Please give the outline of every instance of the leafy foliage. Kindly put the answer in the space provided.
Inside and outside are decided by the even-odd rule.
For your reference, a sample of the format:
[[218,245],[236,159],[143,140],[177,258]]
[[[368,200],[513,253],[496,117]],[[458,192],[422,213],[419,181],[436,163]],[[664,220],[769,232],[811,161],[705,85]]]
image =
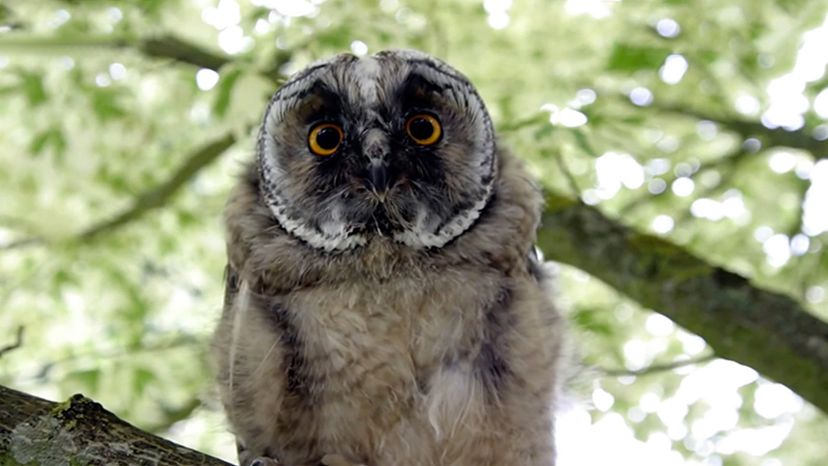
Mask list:
[[[345,51],[365,54],[392,47],[420,48],[446,60],[471,77],[487,102],[506,145],[525,160],[547,188],[578,197],[640,231],[655,231],[709,260],[748,275],[755,284],[796,296],[821,318],[828,320],[828,233],[823,229],[828,181],[828,160],[827,2],[754,0],[528,1],[238,1],[18,1],[0,8],[0,175],[0,348],[21,324],[27,329],[24,345],[0,358],[0,383],[54,399],[81,392],[138,425],[226,457],[234,456],[213,391],[207,356],[209,335],[220,310],[224,253],[219,216],[230,185],[252,153],[253,132],[267,99],[283,77],[318,58]],[[574,427],[588,414],[592,443],[603,441],[600,432],[631,432],[629,442],[658,464],[822,465],[828,428],[826,416],[747,368],[720,360],[642,374],[637,369],[710,354],[704,342],[579,271],[559,266],[561,306],[571,318],[577,355],[587,367],[573,377],[567,421]],[[214,157],[195,157],[207,146],[218,150]],[[805,101],[793,110],[782,104]]]

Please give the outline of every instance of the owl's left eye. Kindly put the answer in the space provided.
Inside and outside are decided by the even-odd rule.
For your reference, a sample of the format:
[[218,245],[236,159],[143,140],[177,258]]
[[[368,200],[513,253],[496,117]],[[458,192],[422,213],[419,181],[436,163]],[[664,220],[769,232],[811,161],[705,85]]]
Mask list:
[[415,143],[424,146],[432,145],[439,141],[442,134],[442,128],[438,119],[433,115],[426,113],[419,113],[408,118],[405,123],[405,128],[408,135]]
[[312,153],[319,156],[329,156],[336,152],[340,145],[344,137],[344,133],[340,125],[332,123],[320,123],[311,128],[308,137],[308,146]]

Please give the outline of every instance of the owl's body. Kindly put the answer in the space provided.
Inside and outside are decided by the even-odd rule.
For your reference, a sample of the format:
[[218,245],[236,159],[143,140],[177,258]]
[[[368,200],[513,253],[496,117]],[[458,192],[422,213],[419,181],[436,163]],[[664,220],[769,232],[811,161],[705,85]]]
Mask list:
[[[485,111],[475,93],[438,103],[448,88],[427,70],[455,71],[421,54],[394,52],[376,56],[370,64],[344,55],[293,78],[272,100],[259,140],[260,157],[232,195],[226,212],[229,262],[225,308],[214,342],[223,402],[241,447],[241,464],[250,464],[256,458],[272,458],[287,466],[317,465],[325,458],[369,466],[500,466],[553,464],[553,403],[562,334],[560,318],[550,303],[546,281],[532,253],[541,197],[518,163],[489,141],[469,141],[492,132],[488,116],[467,113]],[[405,126],[411,138],[428,135],[421,127],[410,130],[411,112],[429,112],[441,126],[438,142],[405,146],[393,142]],[[331,133],[300,149],[288,133],[297,132],[299,140],[314,134],[320,120],[342,127],[337,152],[319,161],[315,149],[333,147]],[[320,104],[312,89],[321,86],[323,99],[340,99],[332,108],[292,121],[292,114]],[[396,96],[404,101],[409,90],[418,97],[412,108],[384,111],[378,102]],[[490,153],[463,155],[461,145],[477,148]],[[320,203],[313,211],[305,211],[299,198]],[[287,91],[301,100],[279,106]],[[446,170],[478,170],[467,173],[442,174]],[[363,100],[348,104],[350,91]],[[380,157],[385,173],[375,171]],[[463,83],[459,74],[445,78]],[[353,87],[350,78],[366,80]]]

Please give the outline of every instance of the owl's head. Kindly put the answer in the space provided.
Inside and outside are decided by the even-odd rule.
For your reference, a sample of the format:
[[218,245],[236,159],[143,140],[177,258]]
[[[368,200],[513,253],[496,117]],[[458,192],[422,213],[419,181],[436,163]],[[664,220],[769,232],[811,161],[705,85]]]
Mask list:
[[258,162],[263,199],[284,229],[316,248],[332,251],[361,247],[379,236],[415,248],[441,247],[470,228],[488,203],[496,173],[495,138],[491,120],[479,95],[464,76],[436,58],[414,51],[385,51],[364,59],[345,54],[310,66],[295,75],[274,94],[267,108],[258,141]]

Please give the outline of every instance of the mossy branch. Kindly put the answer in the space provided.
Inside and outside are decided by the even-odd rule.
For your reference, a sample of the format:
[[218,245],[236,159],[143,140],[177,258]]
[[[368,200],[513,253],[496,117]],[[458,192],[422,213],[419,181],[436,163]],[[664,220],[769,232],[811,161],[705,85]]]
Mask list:
[[766,376],[784,384],[828,414],[828,324],[811,314],[791,297],[757,287],[742,276],[711,264],[684,249],[661,238],[637,232],[605,216],[595,208],[556,194],[549,194],[538,241],[545,257],[574,266],[603,281],[644,306],[660,312],[688,330],[704,338],[713,348],[717,356],[733,360],[752,367]]
[[230,466],[228,463],[145,432],[120,419],[97,403],[78,394],[63,403],[53,403],[0,385],[0,465],[41,465],[45,466],[96,465],[176,466],[181,465]]

